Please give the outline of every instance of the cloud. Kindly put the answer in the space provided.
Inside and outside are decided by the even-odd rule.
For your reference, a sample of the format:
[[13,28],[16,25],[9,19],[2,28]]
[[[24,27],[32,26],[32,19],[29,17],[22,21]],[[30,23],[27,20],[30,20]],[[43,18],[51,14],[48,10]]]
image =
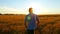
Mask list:
[[7,7],[0,7],[0,13],[5,14],[5,13],[10,14],[8,13],[13,14],[19,14],[20,13],[20,9],[13,8]]

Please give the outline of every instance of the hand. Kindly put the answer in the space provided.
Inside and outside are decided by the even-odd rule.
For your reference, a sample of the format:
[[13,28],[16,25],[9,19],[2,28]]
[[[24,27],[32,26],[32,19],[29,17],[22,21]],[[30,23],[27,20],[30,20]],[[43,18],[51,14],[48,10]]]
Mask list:
[[37,27],[39,27],[39,24],[37,24]]
[[24,27],[27,29],[27,26]]

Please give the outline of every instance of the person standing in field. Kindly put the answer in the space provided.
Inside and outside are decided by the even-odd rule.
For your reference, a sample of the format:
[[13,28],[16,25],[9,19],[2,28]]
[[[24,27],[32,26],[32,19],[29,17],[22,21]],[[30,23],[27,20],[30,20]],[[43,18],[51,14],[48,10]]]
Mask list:
[[[27,34],[34,34],[34,30],[36,29],[38,24],[39,24],[39,19],[37,15],[33,13],[33,8],[29,8],[29,13],[30,14],[26,15],[25,20],[25,25],[27,29]],[[37,20],[37,25],[36,23]]]

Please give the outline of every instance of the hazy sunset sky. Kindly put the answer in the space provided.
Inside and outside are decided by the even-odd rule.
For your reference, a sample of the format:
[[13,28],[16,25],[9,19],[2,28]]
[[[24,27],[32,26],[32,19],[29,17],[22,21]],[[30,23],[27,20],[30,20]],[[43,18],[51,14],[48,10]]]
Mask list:
[[5,14],[6,13],[10,14],[8,13],[13,14],[28,14],[28,9],[29,7],[33,7],[34,13],[37,14],[60,14],[60,0],[0,0],[0,13]]

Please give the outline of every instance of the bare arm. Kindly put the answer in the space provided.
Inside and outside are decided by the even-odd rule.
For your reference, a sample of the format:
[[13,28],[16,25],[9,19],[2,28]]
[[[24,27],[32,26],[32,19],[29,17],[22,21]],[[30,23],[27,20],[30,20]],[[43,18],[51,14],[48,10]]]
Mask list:
[[37,27],[39,23],[40,23],[39,18],[40,17],[36,16],[37,22]]
[[26,20],[24,24],[25,25],[26,29],[27,27]]
[[26,25],[27,20],[26,22],[26,18],[25,16],[24,24],[27,29],[27,23]]
[[38,18],[37,23],[37,25],[40,23]]

